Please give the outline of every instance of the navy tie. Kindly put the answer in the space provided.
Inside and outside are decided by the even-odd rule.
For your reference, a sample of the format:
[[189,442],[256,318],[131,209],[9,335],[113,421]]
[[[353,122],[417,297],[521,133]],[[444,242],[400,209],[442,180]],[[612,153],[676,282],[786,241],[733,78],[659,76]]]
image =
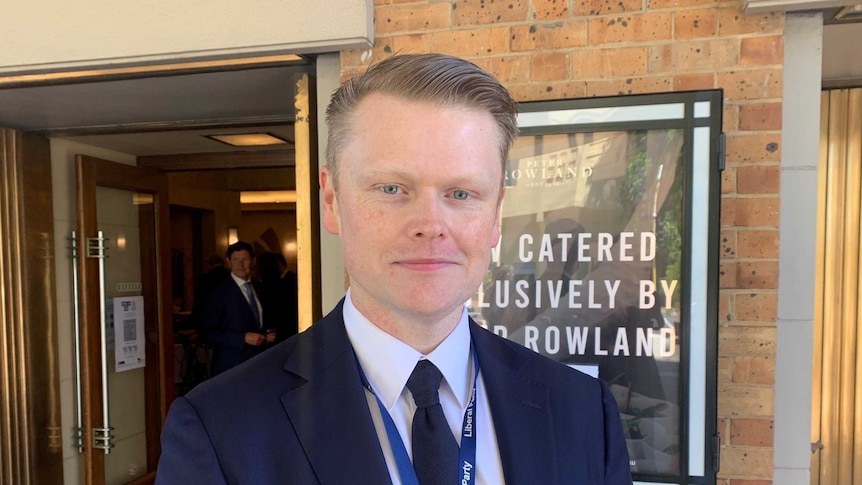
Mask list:
[[459,447],[447,422],[440,403],[438,391],[443,376],[437,367],[428,360],[419,360],[406,384],[412,395],[417,406],[412,425],[412,441],[413,463],[420,485],[451,485],[458,482],[458,473]]
[[245,282],[244,286],[248,297],[250,307],[252,312],[259,327],[261,326],[261,318],[256,299],[250,282]]

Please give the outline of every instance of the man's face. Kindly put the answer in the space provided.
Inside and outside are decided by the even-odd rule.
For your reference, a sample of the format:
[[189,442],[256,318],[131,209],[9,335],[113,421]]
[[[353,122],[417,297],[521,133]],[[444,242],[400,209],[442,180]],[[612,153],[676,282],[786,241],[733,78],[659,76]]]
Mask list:
[[441,107],[427,103],[410,101],[375,93],[362,100],[353,115],[353,134],[340,156],[337,194],[330,173],[325,168],[319,177],[324,196],[324,224],[329,232],[340,235],[354,303],[372,321],[379,319],[434,323],[460,314],[463,304],[478,288],[487,269],[491,250],[499,240],[498,221],[502,179],[498,145],[498,129],[491,114],[463,108]]
[[248,280],[251,273],[252,259],[248,251],[244,250],[239,250],[233,252],[228,260],[231,272],[240,279],[244,280]]

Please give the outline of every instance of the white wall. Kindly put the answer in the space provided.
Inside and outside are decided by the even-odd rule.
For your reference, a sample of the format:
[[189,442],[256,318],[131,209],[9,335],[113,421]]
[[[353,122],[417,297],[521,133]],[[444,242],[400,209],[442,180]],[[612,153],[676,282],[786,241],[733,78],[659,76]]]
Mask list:
[[64,484],[69,485],[76,485],[83,482],[83,463],[75,445],[73,430],[76,425],[75,414],[76,410],[74,350],[73,331],[73,301],[71,269],[72,262],[70,258],[68,237],[76,225],[76,191],[75,154],[83,154],[132,165],[136,163],[135,157],[62,139],[51,138],[51,153],[54,221],[57,301],[57,313],[59,356],[63,459],[64,463]]
[[0,7],[0,46],[4,47],[0,61],[0,74],[65,69],[76,67],[108,67],[120,64],[147,64],[166,60],[177,61],[208,58],[224,58],[252,54],[337,52],[344,49],[369,47],[373,38],[373,0],[251,0],[239,2],[234,0],[148,0],[126,1],[102,0],[30,0],[26,1],[4,1]]
[[774,439],[774,484],[810,485],[810,448],[811,398],[813,359],[814,284],[816,268],[817,170],[819,154],[820,72],[812,67],[821,64],[823,30],[821,14],[793,14],[786,17],[784,43],[785,52],[780,207],[780,237],[776,369]]

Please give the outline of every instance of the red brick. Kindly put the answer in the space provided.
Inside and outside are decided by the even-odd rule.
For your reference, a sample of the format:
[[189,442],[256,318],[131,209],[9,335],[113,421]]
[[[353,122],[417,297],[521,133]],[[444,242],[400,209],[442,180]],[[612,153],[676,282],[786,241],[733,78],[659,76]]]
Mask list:
[[586,97],[586,84],[582,81],[570,80],[565,82],[536,83],[512,85],[507,86],[515,99],[520,102],[535,100],[547,100],[560,99],[581,98]]
[[777,289],[778,285],[778,263],[769,261],[752,261],[748,262],[721,262],[719,269],[719,284],[720,288],[729,289]]
[[708,37],[712,37],[717,34],[718,24],[718,12],[714,9],[701,9],[697,10],[693,10],[674,12],[674,39],[690,39]]
[[[739,356],[734,358],[732,382],[740,384],[774,384],[775,380],[775,359],[770,357]],[[746,444],[744,443],[733,443],[736,444]]]
[[719,418],[717,421],[717,433],[720,435],[722,444],[727,444],[729,435],[730,431],[729,428],[730,418]]
[[537,54],[532,57],[531,64],[531,80],[540,82],[565,80],[569,78],[569,67],[570,63],[569,56],[564,53],[550,53],[546,54]]
[[745,38],[741,40],[740,55],[740,65],[746,66],[782,65],[783,61],[783,38],[779,36],[772,36],[770,37],[763,37]]
[[726,292],[719,292],[719,321],[732,321],[731,304],[731,294]]
[[778,99],[782,97],[783,77],[781,69],[760,69],[756,70],[734,71],[718,73],[718,85],[725,90],[725,96],[732,100]]
[[775,356],[777,334],[775,326],[753,326],[732,324],[719,327],[719,356],[755,355],[768,356]]
[[463,57],[484,56],[506,53],[508,51],[509,31],[508,27],[496,27],[471,30],[462,30],[431,33],[430,51],[447,53]]
[[779,255],[779,234],[777,230],[740,230],[738,234],[738,239],[737,254],[740,259],[777,259]]
[[342,80],[346,79],[345,73],[349,74],[347,78],[362,73],[373,63],[387,58],[395,54],[428,52],[430,44],[430,36],[426,34],[408,34],[388,37],[378,37],[375,41],[370,54],[365,50],[359,50],[341,51],[341,67]]
[[[702,7],[718,3],[720,3],[714,0],[647,0],[647,7],[652,10],[681,7]],[[733,3],[733,0],[720,0],[720,2],[727,3]]]
[[446,3],[436,3],[425,5],[391,6],[380,6],[375,8],[375,34],[380,35],[398,32],[403,32],[437,30],[450,27],[450,6]]
[[775,322],[777,318],[777,293],[773,292],[759,292],[755,293],[739,293],[734,296],[735,306],[735,316],[737,321],[760,322]]
[[691,71],[713,71],[732,68],[737,65],[739,53],[739,41],[735,39],[718,39],[716,40],[678,42],[650,46],[650,55],[649,72],[654,73],[668,72],[677,73]]
[[671,39],[672,27],[672,18],[670,13],[662,12],[658,13],[651,13],[599,18],[589,20],[589,35],[590,45],[596,46],[604,44],[626,42],[646,42]]
[[749,163],[756,162],[773,161],[777,162],[781,160],[781,151],[780,147],[781,137],[781,133],[757,133],[753,134],[743,133],[731,133],[726,136],[726,159],[727,163]]
[[747,131],[759,131],[780,130],[782,127],[782,104],[778,102],[764,103],[743,104],[739,106],[739,129]]
[[639,12],[643,10],[643,4],[642,0],[574,0],[574,14],[577,16],[583,16],[606,15],[633,12]]
[[630,76],[646,74],[646,68],[648,52],[647,48],[641,47],[634,48],[598,49],[592,50],[580,49],[572,52],[572,59],[573,75],[578,79],[601,78],[608,78],[616,76]]
[[737,230],[722,230],[720,236],[720,259],[725,260],[732,260],[737,258]]
[[733,366],[734,357],[719,357],[718,362],[718,382],[721,384],[729,384],[732,382]]
[[645,76],[643,77],[632,77],[624,79],[611,80],[607,81],[591,81],[587,83],[587,92],[588,96],[607,96],[646,93],[667,92],[672,88],[672,78],[667,76]]
[[517,55],[515,56],[510,56],[487,58],[480,58],[473,61],[479,66],[486,70],[501,82],[505,84],[511,83],[528,82],[530,78],[530,65],[531,57],[526,55]]
[[653,73],[663,73],[674,72],[675,66],[674,44],[670,43],[665,43],[661,44],[656,44],[648,46],[648,72]]
[[731,287],[741,289],[778,289],[778,261],[748,261],[750,262],[726,263],[721,264],[722,269],[728,265],[735,265],[735,284]]
[[757,165],[753,166],[743,166],[737,167],[737,194],[779,194],[780,190],[780,179],[781,173],[780,166],[776,165]]
[[739,6],[719,8],[719,21],[718,34],[723,37],[727,37],[736,35],[755,34],[774,34],[779,35],[783,33],[784,29],[784,21],[785,17],[783,13],[776,13],[745,15]]
[[566,49],[586,46],[588,41],[588,31],[587,22],[582,20],[573,20],[565,22],[558,22],[547,24],[517,25],[511,27],[511,50],[515,52],[553,50]]
[[532,0],[532,10],[531,18],[538,20],[548,20],[568,18],[571,14],[569,9],[567,0]]
[[722,471],[731,470],[737,470],[752,478],[771,478],[773,467],[773,452],[771,448],[739,448],[729,447],[722,450],[721,459]]
[[739,54],[739,42],[735,39],[720,39],[716,40],[679,42],[673,44],[674,55],[673,68],[675,72],[685,71],[706,70],[710,71],[729,69],[737,65]]
[[[483,25],[511,22],[525,21],[528,19],[529,5],[529,0],[508,0],[504,3],[496,3],[492,1],[460,0],[452,3],[452,22],[454,26]],[[442,3],[449,5],[448,1]]]
[[673,87],[675,91],[684,91],[705,90],[715,88],[715,77],[713,73],[700,73],[696,74],[689,74],[673,75]]
[[[718,397],[718,411],[720,416],[729,416],[758,417],[771,418],[774,414],[774,389],[770,387],[765,387],[734,385],[719,386]],[[722,453],[722,460],[723,470],[726,462],[724,457],[726,453]],[[772,464],[770,459],[770,468]]]
[[726,167],[724,171],[722,171],[721,186],[721,194],[728,194],[735,193],[736,189],[736,167]]
[[723,131],[728,132],[732,132],[737,131],[739,122],[738,123],[739,115],[739,105],[735,103],[729,103],[725,102],[723,109]]
[[409,34],[387,37],[382,36],[377,38],[374,46],[370,52],[366,50],[341,51],[341,60],[342,70],[358,66],[362,67],[361,73],[371,64],[391,56],[397,53],[421,53],[428,52],[430,44],[430,36],[427,34]]
[[728,261],[719,263],[719,289],[737,289],[736,279],[737,280],[738,267],[735,262]]
[[749,227],[778,227],[780,202],[778,197],[723,197],[721,211],[721,226]]

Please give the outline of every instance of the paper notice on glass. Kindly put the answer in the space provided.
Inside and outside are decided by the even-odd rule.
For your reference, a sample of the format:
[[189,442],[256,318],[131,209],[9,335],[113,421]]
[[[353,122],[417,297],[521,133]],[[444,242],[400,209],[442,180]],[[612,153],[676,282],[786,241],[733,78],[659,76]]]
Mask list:
[[143,301],[143,296],[113,297],[114,321],[114,340],[116,372],[120,372],[145,366],[144,322]]

